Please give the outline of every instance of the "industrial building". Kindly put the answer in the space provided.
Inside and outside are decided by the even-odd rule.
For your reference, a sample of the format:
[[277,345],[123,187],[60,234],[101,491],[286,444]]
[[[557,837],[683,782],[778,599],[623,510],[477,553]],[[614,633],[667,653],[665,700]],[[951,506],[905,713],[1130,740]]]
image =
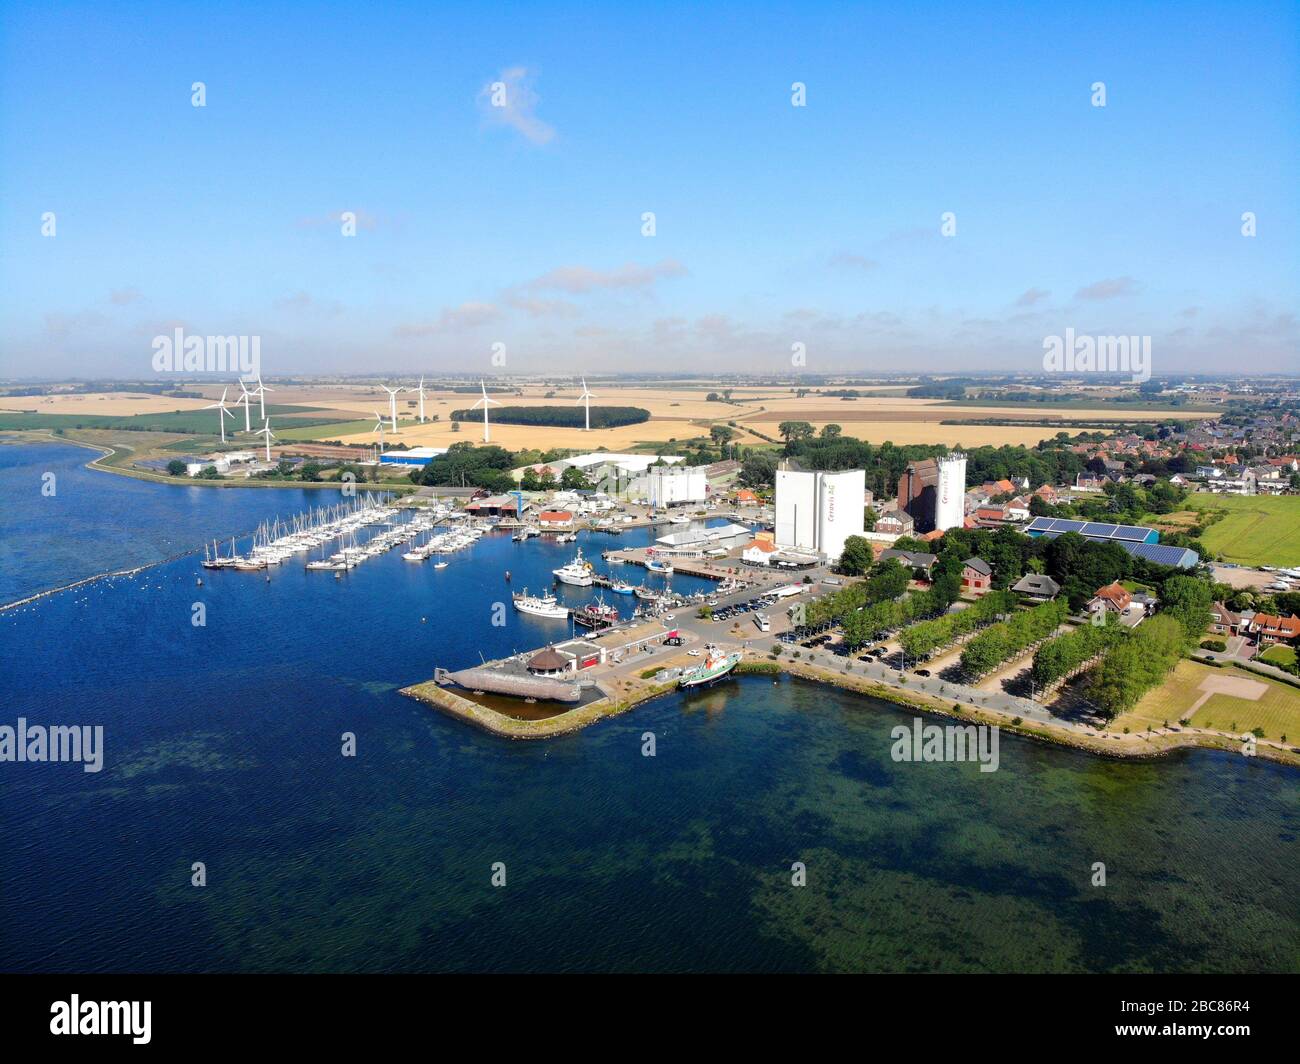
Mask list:
[[861,469],[838,472],[810,471],[782,468],[776,471],[775,544],[783,550],[814,552],[824,556],[831,562],[837,561],[843,552],[845,540],[850,536],[862,536],[864,531],[864,511],[865,471]]
[[627,490],[627,494],[634,499],[644,499],[651,507],[660,508],[687,503],[702,503],[708,499],[709,487],[705,467],[663,466],[650,466],[642,476],[635,477]]
[[953,452],[942,457],[909,463],[898,482],[897,497],[898,509],[911,516],[915,532],[946,531],[951,528],[962,527],[965,515],[966,454],[959,452]]
[[383,452],[380,456],[380,463],[387,465],[405,465],[422,467],[426,465],[433,459],[447,453],[447,448],[429,447],[415,447],[403,450],[392,450]]
[[1188,548],[1159,544],[1159,532],[1152,528],[1057,518],[1036,517],[1023,530],[1028,536],[1052,538],[1070,532],[1076,533],[1093,542],[1115,542],[1131,555],[1156,564],[1188,569],[1195,567],[1200,561],[1198,553]]

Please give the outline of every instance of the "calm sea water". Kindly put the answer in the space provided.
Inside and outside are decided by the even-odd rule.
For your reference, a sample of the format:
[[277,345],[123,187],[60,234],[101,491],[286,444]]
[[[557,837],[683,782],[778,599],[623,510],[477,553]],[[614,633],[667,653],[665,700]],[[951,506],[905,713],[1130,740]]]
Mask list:
[[[1300,967],[1300,789],[1295,771],[1230,755],[1193,751],[1156,764],[1113,763],[1004,736],[999,772],[981,775],[974,766],[892,763],[889,729],[911,719],[896,707],[789,680],[746,679],[686,697],[668,697],[559,741],[514,744],[467,728],[395,693],[443,664],[452,668],[544,641],[556,627],[506,610],[507,625],[492,626],[493,605],[525,582],[538,589],[573,548],[489,536],[439,572],[390,552],[338,580],[292,563],[270,574],[205,573],[189,558],[66,593],[0,615],[1,722],[103,724],[107,765],[96,775],[72,765],[0,765],[0,892],[6,912],[0,970],[486,970],[1293,971]],[[128,518],[146,539],[190,509],[189,490],[149,484]],[[82,504],[117,490],[119,478],[91,473]],[[357,757],[340,757],[341,733],[357,735]],[[207,887],[189,886],[193,862],[206,863]],[[807,865],[807,887],[790,886],[794,861]],[[1106,864],[1108,886],[1090,886],[1093,863]],[[617,541],[594,535],[582,543],[590,555]],[[641,756],[644,732],[656,734],[657,757]],[[506,864],[506,886],[489,884],[494,862]],[[205,604],[207,626],[191,625],[194,603]],[[244,491],[209,494],[241,506]],[[95,529],[94,512],[76,517],[77,528]]]
[[[96,574],[148,564],[191,549],[212,538],[250,531],[264,520],[310,509],[317,492],[299,489],[218,489],[177,485],[160,485],[84,468],[97,452],[68,444],[0,445],[0,604],[12,602],[49,587],[62,586]],[[47,474],[53,474],[53,495],[43,492]]]

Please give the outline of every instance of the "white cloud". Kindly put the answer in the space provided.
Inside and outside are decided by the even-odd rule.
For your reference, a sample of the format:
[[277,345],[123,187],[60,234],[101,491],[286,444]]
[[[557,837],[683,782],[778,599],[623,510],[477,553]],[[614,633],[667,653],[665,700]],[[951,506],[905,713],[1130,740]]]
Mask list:
[[479,108],[486,123],[513,129],[533,145],[545,145],[556,137],[555,129],[535,114],[541,97],[532,89],[532,77],[526,67],[515,67],[504,70],[495,80],[484,85],[478,95]]

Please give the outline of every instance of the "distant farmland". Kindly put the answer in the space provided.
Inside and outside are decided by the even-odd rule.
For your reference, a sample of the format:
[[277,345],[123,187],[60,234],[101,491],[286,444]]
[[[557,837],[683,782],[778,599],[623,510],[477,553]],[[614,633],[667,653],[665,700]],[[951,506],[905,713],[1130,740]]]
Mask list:
[[[586,412],[582,406],[521,406],[507,405],[491,409],[489,415],[491,421],[496,423],[545,427],[584,428]],[[592,429],[614,428],[646,422],[651,416],[649,410],[632,406],[592,406],[590,410],[590,424]],[[449,419],[457,421],[469,421],[482,417],[482,408],[453,410]]]
[[1207,550],[1220,555],[1227,561],[1254,566],[1261,564],[1288,567],[1300,566],[1300,496],[1245,496],[1198,493],[1188,497],[1187,506],[1199,511],[1225,511],[1225,516],[1209,526],[1200,538]]
[[[70,429],[85,428],[176,433],[195,435],[219,435],[217,410],[191,409],[187,410],[119,416],[86,414],[49,414],[20,411],[0,410],[0,430],[53,429]],[[270,418],[292,419],[293,426],[321,425],[339,421],[338,416],[312,417],[316,410],[306,407],[267,405],[266,414]],[[244,412],[231,408],[232,418],[225,419],[227,436],[244,429]],[[260,425],[259,412],[253,411],[252,422],[256,428]],[[277,432],[277,426],[273,421],[272,430]]]

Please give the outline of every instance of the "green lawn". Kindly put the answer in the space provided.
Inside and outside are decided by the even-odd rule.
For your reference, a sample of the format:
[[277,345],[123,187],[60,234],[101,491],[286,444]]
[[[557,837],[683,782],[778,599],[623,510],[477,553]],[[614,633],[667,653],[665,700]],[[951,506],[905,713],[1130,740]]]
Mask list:
[[[1174,725],[1200,703],[1191,716],[1193,726],[1240,733],[1260,727],[1267,738],[1277,741],[1284,733],[1292,743],[1300,738],[1300,689],[1245,670],[1233,668],[1216,668],[1183,659],[1160,687],[1148,692],[1134,709],[1118,718],[1113,726],[1119,729],[1127,727],[1134,732],[1144,731],[1149,723],[1158,728],[1165,720]],[[1244,686],[1254,691],[1253,684],[1262,684],[1266,689],[1257,700],[1221,693],[1210,693],[1208,699],[1201,685],[1208,678],[1232,682],[1245,681]]]
[[1258,656],[1257,660],[1277,666],[1293,666],[1297,659],[1296,651],[1290,647],[1279,645],[1274,645]]
[[1292,567],[1300,565],[1300,496],[1230,496],[1198,493],[1188,497],[1187,503],[1193,510],[1226,510],[1226,515],[1208,527],[1201,539],[1207,550],[1221,555],[1225,560],[1241,564]]

